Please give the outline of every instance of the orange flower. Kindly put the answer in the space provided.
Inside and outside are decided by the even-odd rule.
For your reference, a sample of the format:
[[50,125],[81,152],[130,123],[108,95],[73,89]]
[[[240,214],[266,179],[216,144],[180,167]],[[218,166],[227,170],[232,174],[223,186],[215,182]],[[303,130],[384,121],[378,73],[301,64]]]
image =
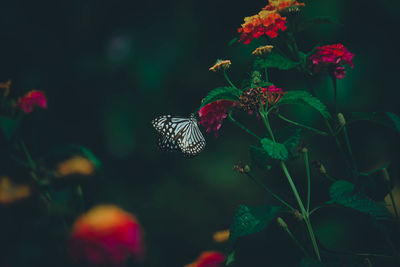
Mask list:
[[185,267],[217,267],[222,266],[226,259],[226,257],[221,253],[213,251],[208,251],[201,253],[201,254],[195,262],[189,264],[184,266]]
[[258,38],[265,34],[271,38],[275,38],[278,34],[278,30],[286,31],[287,27],[285,26],[286,22],[286,17],[282,17],[276,10],[269,10],[263,9],[257,14],[249,17],[245,17],[244,22],[238,30],[240,34],[240,39],[243,43],[248,44],[254,38]]
[[225,70],[229,68],[231,64],[231,61],[229,60],[217,60],[217,61],[213,66],[208,69],[211,71],[216,72],[222,69],[223,70]]
[[266,46],[262,46],[255,49],[252,53],[253,55],[260,56],[265,56],[271,52],[274,46],[270,45],[264,45]]
[[69,245],[70,254],[75,260],[98,266],[122,266],[128,257],[132,256],[136,259],[142,259],[144,251],[142,243],[142,230],[136,218],[132,215],[113,205],[100,205],[93,208],[86,213],[80,216],[75,222],[70,236]]
[[231,230],[228,229],[224,230],[218,231],[213,234],[213,240],[218,243],[226,242],[228,239],[229,241],[230,231]]
[[275,10],[280,11],[286,8],[293,6],[305,6],[305,4],[303,3],[301,3],[296,0],[269,0],[269,4],[265,7],[262,9],[269,10]]
[[1,177],[0,180],[0,204],[10,204],[28,197],[31,195],[31,190],[29,186],[25,185],[16,185],[12,184],[9,178],[10,177]]
[[93,174],[95,170],[95,166],[94,165],[90,160],[85,157],[81,156],[75,156],[73,157],[60,163],[57,167],[56,172],[59,177],[62,177],[70,175],[89,175]]

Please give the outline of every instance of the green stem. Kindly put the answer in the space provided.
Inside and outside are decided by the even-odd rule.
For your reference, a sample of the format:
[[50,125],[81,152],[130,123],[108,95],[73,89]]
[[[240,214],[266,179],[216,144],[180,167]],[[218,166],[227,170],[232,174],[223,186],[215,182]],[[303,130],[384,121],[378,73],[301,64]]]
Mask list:
[[247,176],[250,178],[264,190],[270,194],[277,200],[292,211],[296,210],[295,209],[295,208],[281,198],[266,186],[260,181],[252,175],[249,173],[247,173]]
[[350,157],[353,166],[354,172],[358,174],[358,170],[357,166],[353,153],[350,143],[349,139],[346,125],[344,125],[343,130],[344,135],[345,139],[345,141]]
[[243,130],[247,133],[251,135],[257,139],[260,140],[262,139],[259,137],[254,133],[248,129],[243,125],[237,121],[232,117],[232,110],[228,112],[228,117],[230,121]]
[[291,232],[290,229],[287,228],[285,229],[287,233],[296,244],[302,251],[306,257],[310,257],[307,251],[306,250],[301,244],[294,236]]
[[335,115],[337,115],[338,114],[337,109],[337,80],[335,76],[333,75],[331,75],[332,82],[334,90],[334,103]]
[[[319,250],[313,230],[311,224],[308,213],[305,209],[296,187],[291,177],[284,161],[280,161],[282,169],[289,183],[293,193],[297,201],[299,206],[308,230],[312,244],[318,260],[321,261]],[[260,112],[260,114],[271,138],[275,143],[275,138],[269,123],[268,118],[266,114]]]
[[276,141],[271,128],[269,123],[267,115],[264,113],[260,112],[260,114],[264,123],[264,124],[266,127],[271,138],[275,143]]
[[338,148],[340,153],[341,153],[347,167],[350,172],[350,175],[354,175],[353,174],[352,170],[351,165],[348,160],[346,153],[345,153],[339,140],[337,135],[335,135],[333,130],[331,126],[330,125],[329,121],[326,119],[325,118],[325,122],[331,136],[333,137]]
[[28,161],[29,165],[32,169],[36,169],[36,165],[31,156],[24,142],[21,139],[20,143],[23,150],[25,154]]
[[311,224],[308,213],[305,209],[303,204],[296,187],[292,179],[284,162],[282,160],[281,162],[281,166],[294,194],[300,208],[300,210],[304,218],[310,237],[311,240],[318,260],[321,261],[321,259],[318,246],[316,240]]
[[228,76],[225,69],[223,71],[224,76],[227,81],[231,86],[232,87],[238,89],[231,81]]
[[309,163],[308,152],[306,148],[304,154],[304,159],[306,168],[307,178],[307,212],[308,214],[310,209],[310,205],[311,187],[310,168]]
[[317,129],[302,124],[291,120],[287,118],[280,114],[278,114],[278,117],[283,120],[287,122],[297,126],[300,127],[307,129],[316,133],[320,135],[327,136],[328,134],[327,132],[321,131]]

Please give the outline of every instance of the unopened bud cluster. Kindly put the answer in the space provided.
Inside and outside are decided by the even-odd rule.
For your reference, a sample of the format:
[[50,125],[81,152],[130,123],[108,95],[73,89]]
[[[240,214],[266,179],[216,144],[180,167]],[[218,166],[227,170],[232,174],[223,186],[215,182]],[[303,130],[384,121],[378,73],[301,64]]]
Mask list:
[[251,170],[249,165],[241,163],[242,162],[238,162],[235,166],[234,164],[233,170],[236,171],[240,173],[250,173]]
[[343,127],[344,125],[345,127],[346,121],[342,113],[338,113],[337,116],[339,124],[339,125]]

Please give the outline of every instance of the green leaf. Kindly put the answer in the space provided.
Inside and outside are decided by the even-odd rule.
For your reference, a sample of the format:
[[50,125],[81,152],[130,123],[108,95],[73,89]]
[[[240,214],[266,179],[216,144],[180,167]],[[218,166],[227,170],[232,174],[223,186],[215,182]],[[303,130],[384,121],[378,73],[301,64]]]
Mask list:
[[296,157],[297,157],[298,153],[297,149],[299,145],[301,138],[301,129],[297,129],[296,133],[283,142],[283,144],[286,148],[289,153],[289,158],[292,159]]
[[214,102],[218,100],[226,100],[239,101],[239,96],[241,95],[241,91],[238,89],[231,87],[219,87],[214,89],[210,92],[208,94],[203,100],[200,108],[210,103]]
[[326,25],[332,24],[330,25],[344,26],[331,18],[327,17],[315,17],[317,18],[313,18],[304,20],[298,24],[297,28],[297,32],[301,32],[309,29],[316,26],[325,24]]
[[361,212],[369,215],[378,219],[381,218],[388,218],[392,217],[388,210],[382,205],[374,201],[364,194],[360,192],[354,192],[354,185],[348,181],[342,180],[338,180],[331,186],[329,192],[331,200],[326,203],[330,204],[335,203],[350,208],[352,208]]
[[294,68],[298,65],[302,63],[303,62],[297,62],[290,59],[284,55],[280,54],[276,52],[272,51],[272,52],[268,54],[265,58],[258,57],[254,62],[253,69],[258,70],[263,70],[265,67],[270,68],[275,68],[283,70],[288,70]]
[[325,267],[326,265],[324,263],[320,262],[314,258],[306,257],[301,260],[300,267]]
[[305,91],[290,91],[285,94],[282,97],[272,108],[276,108],[281,105],[288,104],[293,104],[304,105],[314,109],[318,111],[322,116],[326,118],[330,118],[331,116],[327,108],[318,98],[314,97],[309,93]]
[[235,261],[235,250],[231,251],[227,256],[226,261],[226,265],[224,266],[228,266]]
[[238,42],[239,38],[236,37],[232,39],[228,44],[228,46],[230,46]]
[[0,128],[6,138],[7,142],[8,141],[12,138],[16,131],[17,130],[18,122],[9,117],[4,116],[0,116]]
[[392,129],[393,129],[400,133],[400,117],[396,114],[389,112],[353,112],[350,116],[348,123],[353,123],[357,121],[368,121],[380,124]]
[[264,149],[254,146],[249,146],[250,157],[251,157],[253,163],[258,167],[262,169],[269,169],[271,168],[270,163],[271,158]]
[[285,145],[275,142],[267,138],[263,138],[261,141],[262,146],[263,148],[271,158],[281,160],[287,160],[289,155],[289,153]]
[[276,214],[280,211],[281,208],[276,206],[251,206],[239,205],[239,206],[233,218],[233,222],[230,229],[230,237],[229,242],[232,247],[237,239],[237,238],[259,232],[263,230],[274,219]]

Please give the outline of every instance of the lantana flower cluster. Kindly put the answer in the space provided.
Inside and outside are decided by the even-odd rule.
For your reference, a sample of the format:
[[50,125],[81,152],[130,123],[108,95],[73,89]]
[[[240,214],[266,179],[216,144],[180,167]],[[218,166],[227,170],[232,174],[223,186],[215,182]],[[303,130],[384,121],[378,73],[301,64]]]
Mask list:
[[217,134],[222,125],[222,121],[228,116],[227,114],[230,109],[237,106],[250,114],[260,109],[260,98],[264,106],[265,106],[267,102],[271,106],[278,102],[279,100],[285,92],[282,89],[272,85],[267,87],[261,88],[252,88],[245,90],[239,98],[239,101],[225,100],[218,100],[214,102],[208,104],[204,106],[199,110],[198,114],[200,119],[199,123],[206,128],[207,133],[213,132],[217,137]]
[[271,38],[276,38],[278,35],[278,30],[284,31],[287,29],[286,24],[286,17],[281,16],[280,11],[288,7],[293,6],[304,6],[304,3],[299,3],[298,1],[292,0],[285,1],[281,0],[275,0],[273,1],[269,1],[269,4],[262,9],[258,14],[244,18],[244,22],[238,30],[240,37],[240,41],[246,44],[250,43],[252,39],[257,38],[263,35],[267,35]]
[[317,73],[322,71],[326,71],[334,75],[338,79],[343,79],[346,73],[345,70],[344,65],[350,65],[353,69],[353,60],[354,54],[350,53],[347,48],[340,44],[334,44],[332,45],[327,45],[320,47],[316,47],[316,52],[312,54],[309,58],[310,62],[311,61],[313,73]]

